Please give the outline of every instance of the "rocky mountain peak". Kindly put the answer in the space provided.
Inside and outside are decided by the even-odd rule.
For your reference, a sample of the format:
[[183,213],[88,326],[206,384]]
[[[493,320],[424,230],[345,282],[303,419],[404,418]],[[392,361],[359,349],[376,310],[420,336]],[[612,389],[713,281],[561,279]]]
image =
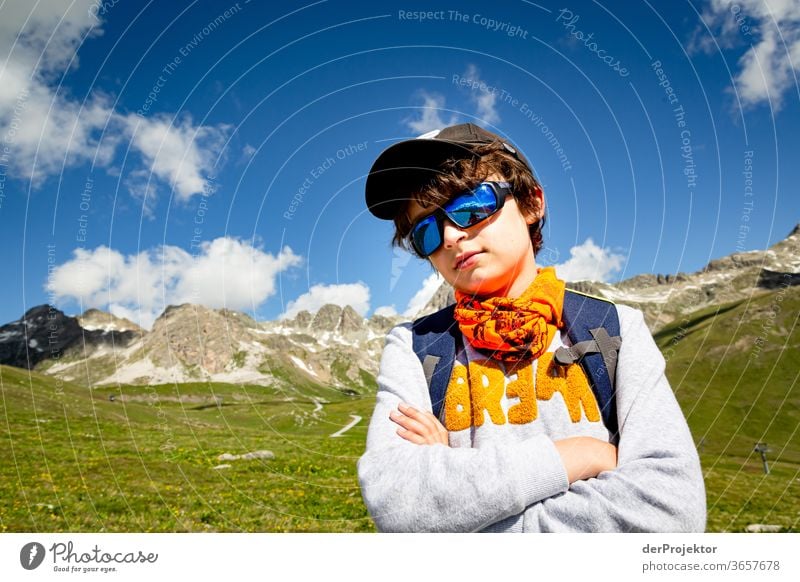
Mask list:
[[139,326],[125,318],[118,317],[98,309],[90,308],[78,317],[78,321],[83,328],[87,330],[118,331],[133,331],[139,333],[145,331]]
[[[661,285],[673,285],[687,280],[687,274],[680,272],[676,274],[641,274],[617,283],[618,288],[632,290]],[[588,292],[578,287],[582,284],[592,285],[592,282],[582,282],[569,283],[569,287],[582,292]]]
[[297,326],[303,329],[308,328],[311,324],[313,320],[314,316],[309,311],[303,310],[298,313],[295,319]]
[[243,314],[224,309],[218,310],[199,305],[183,304],[176,306],[169,306],[156,320],[151,331],[144,339],[144,350],[155,364],[167,367],[179,365],[198,368],[212,374],[223,372],[240,349],[240,342],[250,340],[253,336],[252,328],[256,327],[251,319]]
[[185,316],[188,314],[190,316],[198,310],[204,310],[209,309],[202,306],[186,303],[178,305],[168,305],[154,323],[154,326],[168,319]]
[[324,304],[317,312],[313,314],[306,310],[301,311],[292,319],[283,320],[283,324],[299,331],[309,331],[333,332],[347,335],[364,330],[366,321],[350,305],[343,307],[333,304]]
[[322,331],[336,331],[339,325],[342,314],[342,307],[332,304],[325,304],[317,312],[314,317],[311,325],[312,329]]
[[263,384],[285,383],[291,393],[310,381],[349,390],[370,388],[369,378],[375,376],[385,334],[394,323],[389,317],[368,324],[352,307],[325,305],[315,314],[303,311],[293,320],[257,322],[245,314],[227,309],[212,309],[198,304],[169,305],[156,320],[150,331],[140,329],[128,321],[99,310],[88,310],[79,317],[71,317],[47,305],[38,306],[28,311],[23,318],[0,328],[0,364],[28,367],[69,380],[89,384],[158,384],[166,382],[195,382],[201,380]]
[[47,304],[37,306],[33,307],[26,311],[22,318],[13,323],[29,322],[29,324],[34,323],[42,323],[44,319],[49,317],[53,319],[58,320],[68,317],[60,310]]
[[246,314],[241,312],[224,308],[219,310],[220,314],[227,320],[232,320],[247,328],[258,328],[259,324],[251,317]]
[[797,252],[800,247],[800,223],[798,223],[789,234],[786,238],[782,239],[768,249],[778,255],[791,254],[797,254]]
[[340,319],[338,330],[339,331],[344,334],[352,333],[361,331],[364,327],[364,319],[349,305],[343,308]]
[[428,315],[440,310],[456,302],[455,301],[454,290],[450,284],[443,282],[422,310],[416,314],[412,316],[414,319]]
[[80,351],[84,354],[90,354],[104,345],[126,346],[139,336],[139,332],[131,330],[116,330],[84,329],[77,318],[66,315],[60,310],[50,305],[44,304],[28,310],[21,319],[7,324],[0,327],[0,363],[25,368],[32,368],[46,359],[59,359],[67,353]]
[[31,308],[21,318],[0,327],[0,363],[25,368],[33,368],[38,362],[51,357],[59,358],[68,347],[79,340],[81,336],[81,329],[76,320],[54,307],[45,304]]
[[371,329],[378,331],[384,331],[390,329],[404,319],[403,317],[397,316],[390,317],[382,315],[373,314],[368,321],[368,324]]

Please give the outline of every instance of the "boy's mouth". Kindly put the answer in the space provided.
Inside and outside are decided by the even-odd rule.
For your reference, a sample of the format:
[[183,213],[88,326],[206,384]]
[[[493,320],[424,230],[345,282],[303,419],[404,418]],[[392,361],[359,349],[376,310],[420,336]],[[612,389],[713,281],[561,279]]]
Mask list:
[[477,255],[481,254],[481,251],[471,251],[460,254],[456,258],[454,269],[456,270],[460,270],[468,268],[472,266],[477,260]]

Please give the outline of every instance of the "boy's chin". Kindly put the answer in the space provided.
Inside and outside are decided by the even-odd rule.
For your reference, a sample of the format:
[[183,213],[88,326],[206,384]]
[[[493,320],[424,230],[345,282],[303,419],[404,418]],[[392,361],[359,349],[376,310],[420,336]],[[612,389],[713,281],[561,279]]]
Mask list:
[[457,281],[452,284],[456,290],[466,295],[481,297],[491,297],[500,294],[500,292],[496,287],[483,282],[477,282],[470,284],[465,284],[465,282],[459,282]]

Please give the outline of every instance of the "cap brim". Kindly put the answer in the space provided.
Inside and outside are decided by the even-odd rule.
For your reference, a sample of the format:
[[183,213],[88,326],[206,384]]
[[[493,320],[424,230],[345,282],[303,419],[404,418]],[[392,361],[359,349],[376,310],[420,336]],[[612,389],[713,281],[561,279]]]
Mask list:
[[412,139],[395,144],[384,151],[375,161],[366,180],[365,194],[367,207],[374,216],[388,220],[394,219],[407,203],[412,193],[417,192],[438,174],[443,163],[450,159],[461,159],[470,157],[475,155],[471,147],[466,144],[437,139]]

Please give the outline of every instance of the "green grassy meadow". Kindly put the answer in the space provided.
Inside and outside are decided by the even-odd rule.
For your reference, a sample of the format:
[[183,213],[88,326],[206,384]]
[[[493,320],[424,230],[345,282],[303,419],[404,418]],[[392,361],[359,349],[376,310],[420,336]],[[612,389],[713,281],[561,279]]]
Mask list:
[[[375,530],[362,501],[356,477],[356,461],[362,453],[375,393],[370,389],[340,391],[319,386],[292,371],[273,368],[279,386],[294,386],[292,393],[280,388],[203,383],[174,385],[89,388],[25,370],[0,365],[0,531],[143,532],[366,532]],[[696,313],[657,334],[656,339],[668,361],[668,375],[700,449],[708,497],[708,531],[743,531],[751,523],[778,525],[782,531],[800,531],[800,400],[797,389],[800,347],[796,324],[800,306],[800,291],[792,289],[777,291],[742,302]],[[222,453],[240,454],[259,450],[273,451],[274,459],[218,461]],[[760,456],[752,450],[756,441],[769,443],[770,475],[763,472]],[[362,421],[339,438],[329,437],[351,421],[351,415],[362,416]]]
[[[286,402],[286,393],[258,386],[191,384],[148,387],[128,386],[92,390],[27,371],[1,366],[2,398],[0,405],[0,531],[147,532],[257,531],[266,532],[358,532],[374,530],[362,501],[356,477],[355,464],[363,449],[373,397],[348,397],[332,389],[316,395],[329,401],[320,415],[313,400]],[[275,459],[219,461],[221,453],[240,454],[260,450],[273,451]],[[338,439],[329,436],[350,422],[352,413],[365,419]]]
[[[797,324],[800,311],[800,289],[788,287],[754,296],[746,300],[696,312],[657,333],[655,338],[667,361],[667,375],[685,414],[700,453],[706,482],[708,509],[708,531],[742,531],[750,524],[779,525],[783,531],[800,531],[800,363],[800,331]],[[755,443],[768,443],[767,457],[770,473],[765,475],[760,454],[754,451]]]

